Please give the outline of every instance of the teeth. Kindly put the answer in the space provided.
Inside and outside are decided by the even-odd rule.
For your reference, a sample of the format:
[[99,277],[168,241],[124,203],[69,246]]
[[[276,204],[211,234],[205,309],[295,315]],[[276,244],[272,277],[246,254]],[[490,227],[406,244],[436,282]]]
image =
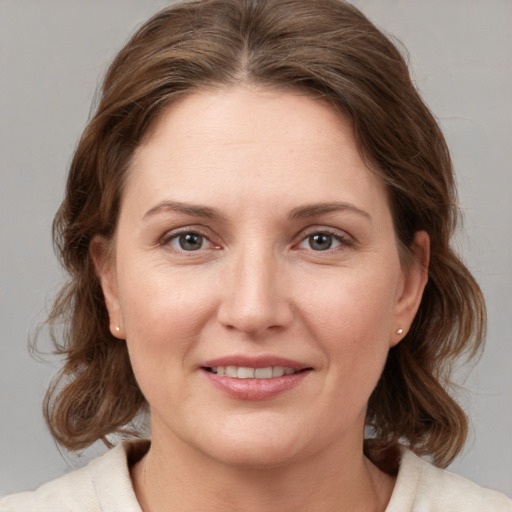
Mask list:
[[[272,368],[272,377],[279,377],[283,376],[285,372],[283,367],[279,366],[277,366]],[[292,372],[293,373],[294,373],[293,369]],[[291,370],[290,368],[289,370]]]
[[233,366],[227,366],[225,369],[225,375],[228,377],[236,377],[238,376],[237,367]]
[[263,379],[267,379],[275,377],[280,377],[284,375],[290,375],[296,373],[296,370],[288,367],[277,366],[273,367],[256,368],[231,366],[220,366],[216,367],[212,367],[211,371],[221,376],[243,379],[250,379],[254,378]]
[[254,377],[257,378],[263,378],[267,379],[272,377],[272,369],[271,367],[267,367],[265,368],[261,368],[255,369],[254,373]]
[[237,378],[242,379],[250,378],[254,378],[255,374],[255,369],[253,368],[242,367],[238,367]]

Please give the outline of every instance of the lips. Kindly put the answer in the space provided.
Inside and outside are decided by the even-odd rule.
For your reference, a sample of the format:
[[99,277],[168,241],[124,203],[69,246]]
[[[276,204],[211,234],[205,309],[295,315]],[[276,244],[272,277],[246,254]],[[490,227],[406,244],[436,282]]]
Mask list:
[[278,356],[261,356],[255,357],[244,355],[237,355],[231,356],[222,357],[206,361],[201,366],[204,368],[211,368],[226,367],[230,366],[251,368],[258,369],[272,367],[280,367],[293,369],[295,372],[311,367],[307,364],[294,360]]
[[297,372],[293,368],[280,366],[258,368],[230,365],[228,366],[220,366],[208,368],[211,372],[220,376],[242,379],[251,379],[255,378],[260,379],[266,379],[280,377],[284,375],[291,375]]
[[254,358],[239,356],[218,359],[206,362],[202,365],[201,369],[212,385],[218,390],[233,398],[244,400],[263,400],[270,399],[294,388],[304,380],[312,368],[302,363],[295,361],[278,357],[266,357]]

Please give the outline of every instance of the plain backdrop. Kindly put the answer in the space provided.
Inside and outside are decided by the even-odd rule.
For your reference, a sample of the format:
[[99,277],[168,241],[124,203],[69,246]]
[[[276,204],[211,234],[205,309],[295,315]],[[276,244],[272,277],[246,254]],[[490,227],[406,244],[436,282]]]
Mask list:
[[[97,445],[79,457],[60,453],[43,424],[40,404],[46,387],[59,362],[54,358],[44,365],[28,355],[27,340],[45,316],[45,310],[63,278],[51,248],[50,223],[63,195],[66,170],[76,143],[89,115],[90,105],[108,63],[138,25],[168,2],[157,0],[0,0],[0,417],[0,495],[33,487],[85,463],[103,449]],[[512,495],[512,232],[512,169],[512,1],[502,0],[352,0],[382,29],[397,36],[408,48],[415,82],[444,129],[454,160],[466,230],[459,240],[461,252],[484,289],[489,311],[489,332],[485,354],[472,373],[460,372],[462,402],[472,419],[471,437],[466,450],[450,469],[478,482]]]

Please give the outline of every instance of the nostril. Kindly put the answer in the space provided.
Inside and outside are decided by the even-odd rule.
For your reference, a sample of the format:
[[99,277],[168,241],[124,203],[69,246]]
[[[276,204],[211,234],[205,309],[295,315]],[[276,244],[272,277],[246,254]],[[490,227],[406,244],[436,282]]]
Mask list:
[[250,312],[237,310],[227,311],[225,310],[219,314],[219,320],[225,329],[232,331],[239,331],[251,335],[257,335],[264,332],[271,331],[275,331],[284,328],[288,322],[285,315],[276,314],[278,310],[269,308],[268,310],[261,309]]
[[265,256],[257,257],[254,250],[243,253],[248,257],[241,257],[231,275],[225,282],[218,310],[218,320],[226,329],[239,331],[254,336],[270,330],[275,331],[288,325],[293,317],[287,292],[282,283],[283,272],[276,268],[275,263]]

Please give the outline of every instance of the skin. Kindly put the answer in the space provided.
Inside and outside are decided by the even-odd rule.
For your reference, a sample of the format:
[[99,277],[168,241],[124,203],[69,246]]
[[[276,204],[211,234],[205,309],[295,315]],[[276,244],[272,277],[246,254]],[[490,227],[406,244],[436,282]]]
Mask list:
[[[405,335],[416,313],[426,281],[429,247],[427,234],[417,232],[413,252],[422,264],[401,268],[386,188],[366,166],[357,151],[350,123],[325,103],[297,93],[244,85],[225,90],[194,93],[169,106],[138,149],[130,166],[112,252],[100,250],[107,241],[95,239],[93,252],[109,312],[113,335],[126,340],[136,378],[151,407],[152,444],[149,452],[132,470],[135,491],[144,510],[316,510],[384,510],[393,488],[393,480],[365,459],[362,451],[366,405],[382,371],[388,351]],[[268,400],[252,401],[234,399],[212,386],[201,367],[205,361],[230,355],[279,356],[303,363],[310,369],[299,385]],[[183,233],[198,233],[202,238],[197,250],[182,249]],[[325,234],[332,245],[325,251],[314,245],[313,234]],[[175,204],[200,206],[203,210],[177,209]]]

